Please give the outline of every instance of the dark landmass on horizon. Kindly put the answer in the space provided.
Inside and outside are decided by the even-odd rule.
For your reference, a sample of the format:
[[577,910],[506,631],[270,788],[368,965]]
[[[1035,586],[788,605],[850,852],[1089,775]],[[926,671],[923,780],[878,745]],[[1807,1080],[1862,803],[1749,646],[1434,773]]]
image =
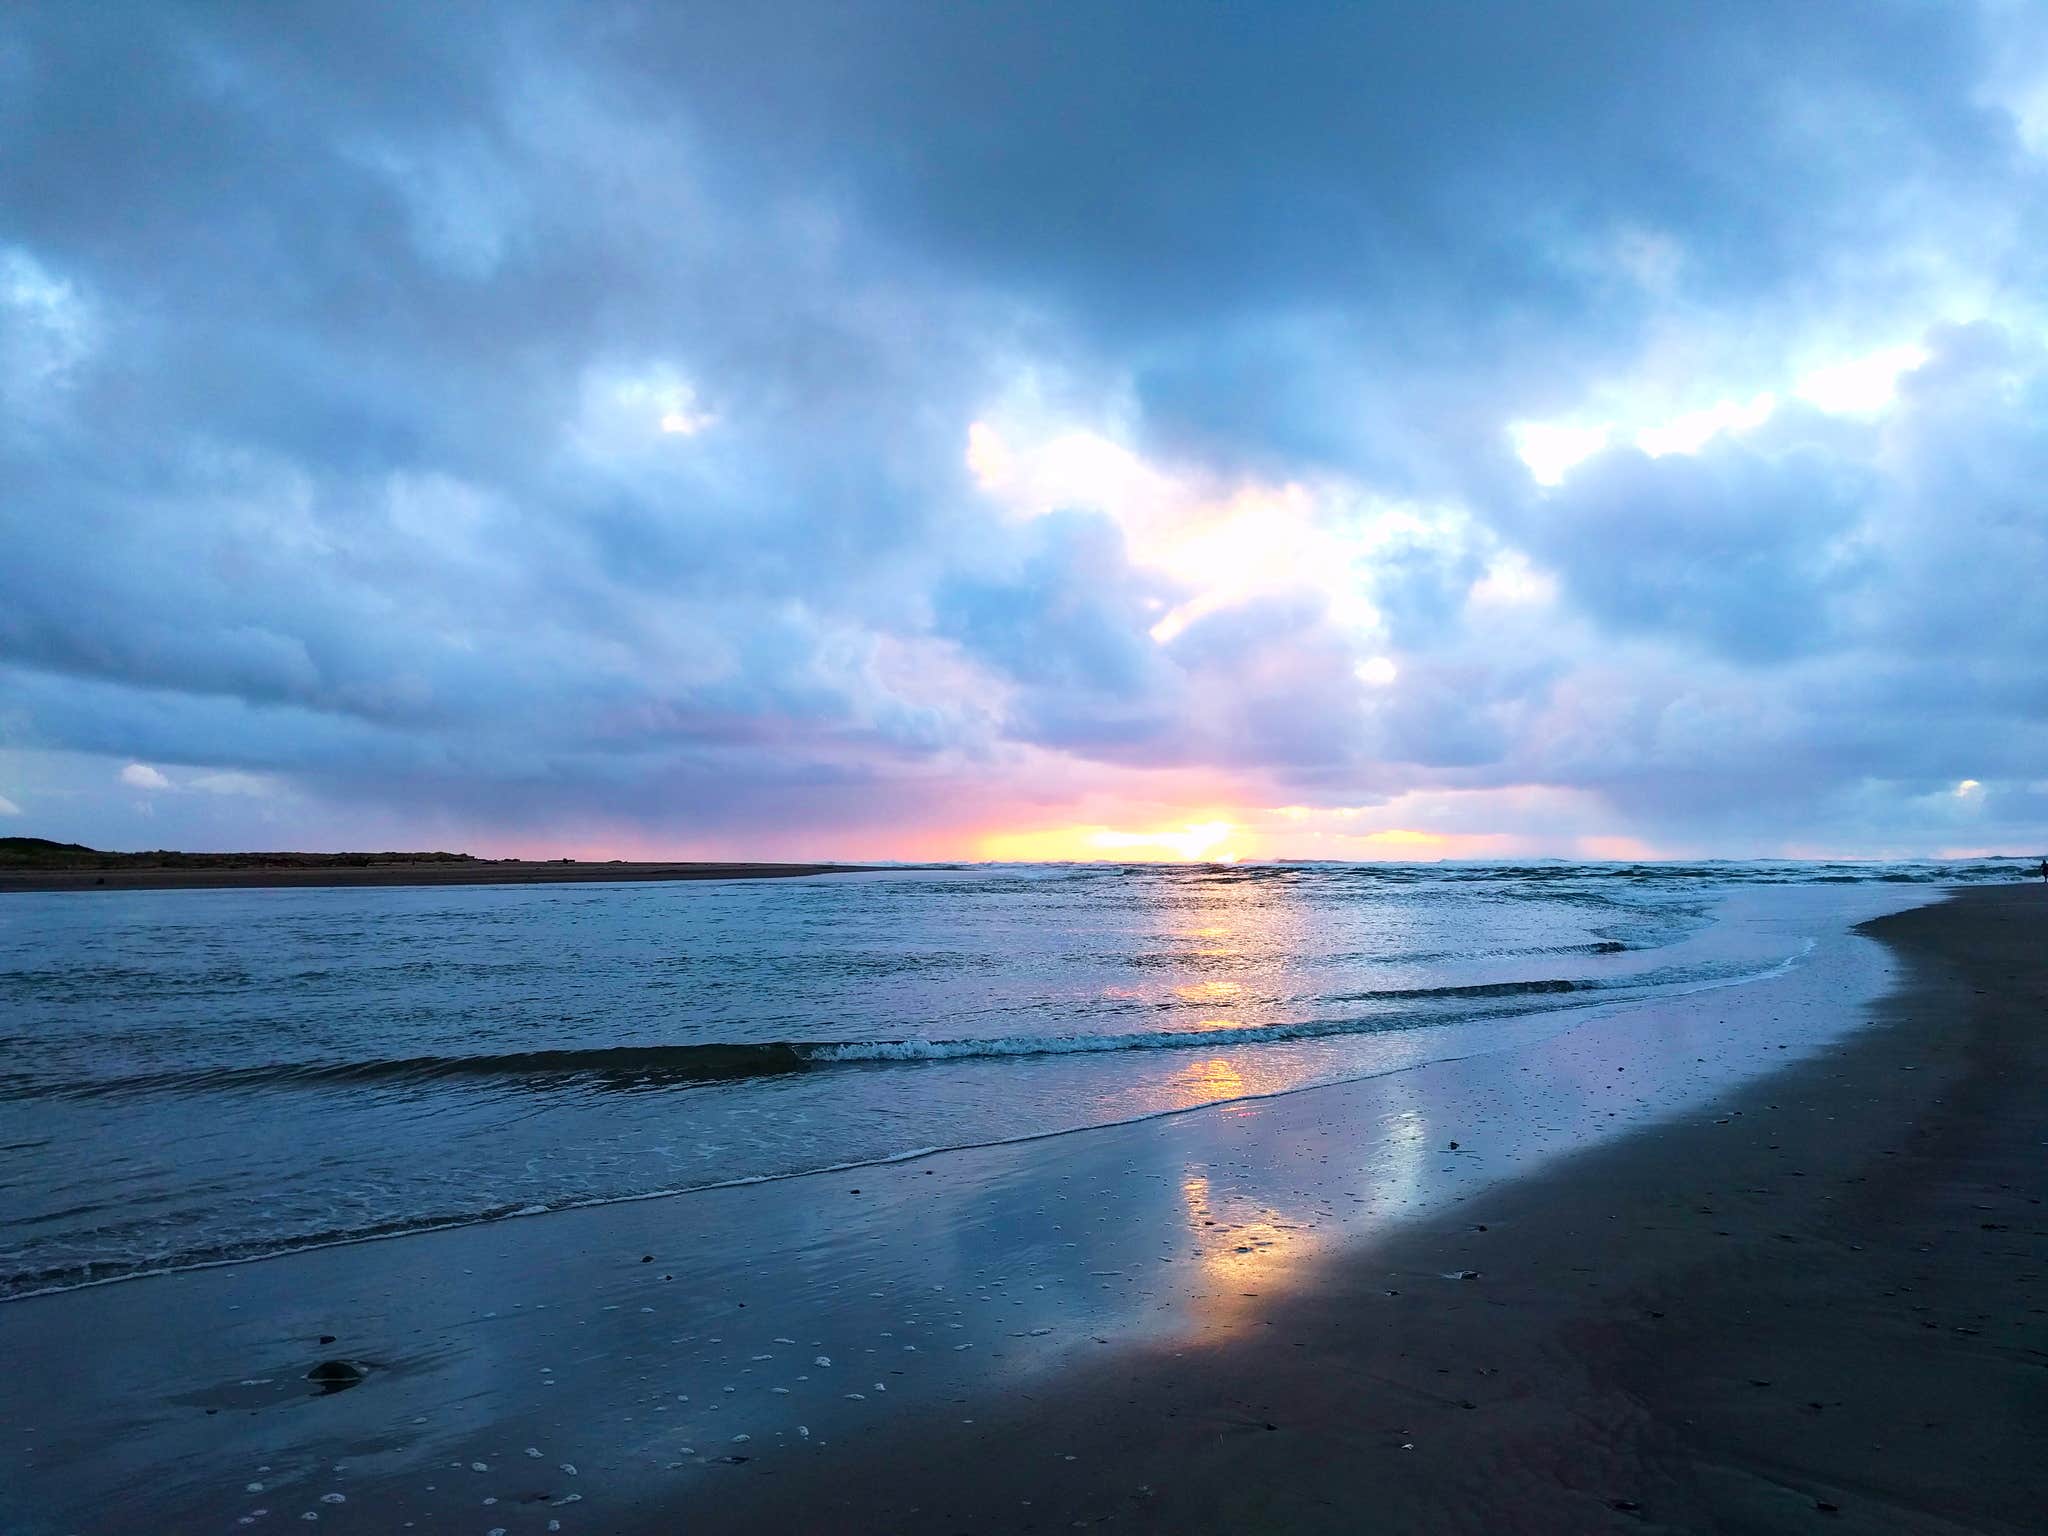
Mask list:
[[114,852],[32,837],[0,837],[0,893],[34,891],[351,886],[465,885],[774,878],[863,871],[875,866],[813,863],[674,861],[657,862],[491,859],[445,851],[196,853],[169,850]]

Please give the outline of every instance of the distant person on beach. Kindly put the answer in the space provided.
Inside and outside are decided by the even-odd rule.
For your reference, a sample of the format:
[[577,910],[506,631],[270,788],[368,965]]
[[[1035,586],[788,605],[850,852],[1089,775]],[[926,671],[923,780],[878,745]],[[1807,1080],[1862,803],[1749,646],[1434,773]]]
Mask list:
[[2039,865],[2038,872],[2045,883],[2048,882],[2048,858],[2044,858]]

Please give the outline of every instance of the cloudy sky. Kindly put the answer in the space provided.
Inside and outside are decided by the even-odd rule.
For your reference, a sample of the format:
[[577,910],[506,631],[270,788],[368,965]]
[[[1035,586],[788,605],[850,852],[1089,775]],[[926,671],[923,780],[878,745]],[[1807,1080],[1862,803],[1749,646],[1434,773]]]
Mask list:
[[541,854],[1000,857],[2039,853],[2048,830],[2048,6],[1991,3],[1117,5],[10,6],[0,13],[0,830],[123,847],[451,847]]

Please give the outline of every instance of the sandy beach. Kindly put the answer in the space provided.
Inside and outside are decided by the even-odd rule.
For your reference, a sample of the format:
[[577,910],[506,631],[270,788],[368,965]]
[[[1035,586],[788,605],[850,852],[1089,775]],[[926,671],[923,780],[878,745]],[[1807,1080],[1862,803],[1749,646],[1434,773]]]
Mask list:
[[1166,1531],[2038,1531],[2048,1503],[2048,979],[2048,890],[2021,887],[1971,893],[1869,925],[1908,965],[1905,988],[1881,1004],[1874,1027],[1697,1115],[1585,1152],[1543,1177],[1499,1187],[1340,1259],[1221,1348],[1168,1348],[1097,1367],[993,1421],[927,1423],[849,1478],[816,1462],[775,1481],[752,1509],[698,1512],[700,1529],[1041,1530],[1102,1527]]
[[[1553,1039],[1349,1083],[1014,1144],[363,1243],[0,1304],[2,1527],[23,1533],[276,1528],[491,1531],[1624,1530],[2028,1531],[2048,1496],[2048,1224],[2040,1202],[2048,1113],[2042,889],[1990,888],[1819,938],[1807,961],[1765,982],[1595,1010]],[[329,1358],[361,1368],[361,1384],[324,1393],[305,1374]]]

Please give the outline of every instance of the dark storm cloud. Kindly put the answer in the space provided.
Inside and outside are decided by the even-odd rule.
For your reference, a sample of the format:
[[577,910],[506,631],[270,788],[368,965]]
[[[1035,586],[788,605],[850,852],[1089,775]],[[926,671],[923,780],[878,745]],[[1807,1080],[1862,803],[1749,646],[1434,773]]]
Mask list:
[[1767,351],[1774,316],[1828,307],[1835,276],[1855,272],[1857,306],[1910,290],[1925,223],[2010,194],[2012,124],[1976,97],[1987,44],[1971,12],[1906,5],[1646,7],[1617,3],[1572,5],[1209,7],[833,7],[811,15],[791,47],[785,15],[767,7],[710,17],[637,11],[625,27],[643,90],[768,151],[746,161],[763,174],[849,189],[868,216],[954,267],[1077,315],[1087,337],[1130,358],[1155,433],[1180,446],[1260,457],[1276,446],[1419,476],[1428,442],[1448,436],[1462,457],[1498,433],[1497,405],[1518,394],[1538,409],[1629,348],[1669,295],[1638,282],[1630,248],[1650,232],[1687,253],[1676,283],[1682,302],[1739,313]]
[[[1923,843],[2039,824],[2043,542],[2043,92],[2031,19],[2008,6],[859,6],[15,7],[0,32],[0,750],[267,775],[322,806],[545,830],[555,820],[738,844],[768,825],[926,825],[938,794],[999,811],[1025,752],[1116,770],[1209,770],[1332,804],[1428,785],[1585,787],[1664,840],[1789,838],[1824,820],[1852,843],[1896,812]],[[1389,505],[1409,516],[1344,567],[1311,553],[1296,578],[1204,591],[1138,538],[1109,490],[1020,514],[962,463],[969,422],[1021,399],[1057,430],[1112,432],[1180,495],[1306,484],[1319,528],[1354,539]],[[1511,423],[1613,414],[1617,400],[1670,416],[1787,383],[1812,363],[1906,340],[1927,349],[1887,412],[1849,418],[1787,404],[1762,426],[1659,459],[1616,441],[1546,490],[1513,454]],[[120,814],[78,791],[76,834],[119,836]],[[1925,808],[1965,777],[1990,787],[1937,815]]]
[[1016,568],[1000,577],[958,579],[937,594],[937,627],[1019,683],[1032,687],[1100,694],[1122,700],[1159,688],[1169,674],[1145,632],[1149,623],[1146,583],[1127,564],[1122,533],[1112,521],[1095,514],[1056,511],[1022,530]]
[[1836,463],[1805,451],[1770,460],[1740,445],[1715,443],[1699,454],[1652,458],[1633,447],[1601,454],[1531,512],[1522,526],[1522,544],[1560,573],[1580,608],[1618,629],[1689,637],[1738,660],[1766,661],[1825,648],[1834,640],[1834,598],[1858,581],[1857,556],[1842,543],[1878,486],[1862,465]]

